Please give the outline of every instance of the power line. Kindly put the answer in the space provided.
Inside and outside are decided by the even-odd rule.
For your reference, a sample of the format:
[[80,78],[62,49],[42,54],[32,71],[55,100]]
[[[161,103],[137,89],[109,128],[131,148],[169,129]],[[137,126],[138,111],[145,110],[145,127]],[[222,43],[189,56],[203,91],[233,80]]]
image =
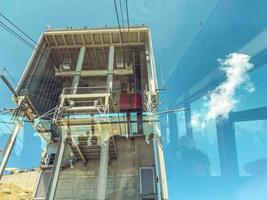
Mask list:
[[[4,23],[0,21],[1,24],[0,25],[1,26],[14,36],[25,44],[29,47],[34,50],[36,49],[40,50],[40,49],[42,50],[41,53],[40,57],[44,57],[48,58],[50,57],[45,54],[44,48],[43,48],[31,37],[20,28],[14,23],[9,19],[1,13],[0,12],[0,16],[1,16],[12,25],[35,44],[36,44],[36,47],[34,46],[20,35],[15,31],[13,30]],[[29,79],[27,84],[26,87],[27,89],[29,84],[29,83],[31,79]],[[35,71],[36,67],[35,65],[33,72],[32,70],[32,74]],[[51,58],[54,60],[52,56]]]
[[[35,46],[34,46],[20,35],[15,31],[10,28],[9,26],[4,23],[5,22],[0,21],[0,26],[3,28],[19,40],[30,48],[34,50],[35,48]],[[19,30],[25,35],[30,38],[30,37],[17,26],[3,15],[3,14],[0,13],[1,16],[5,18],[5,19]],[[15,80],[11,75],[6,69],[5,67],[3,71],[3,72],[5,71],[15,85],[17,85],[17,84]]]
[[[123,38],[121,29],[121,25],[120,22],[118,9],[117,2],[118,1],[114,0],[114,4],[116,15],[118,25],[119,29],[119,34],[121,39],[121,43],[123,43]],[[121,46],[121,51],[123,60],[124,62],[124,48],[122,44]],[[119,0],[120,2],[121,13],[122,19],[123,21],[123,17],[122,10],[121,1]]]
[[20,28],[16,25],[14,23],[1,13],[0,14],[6,21],[7,21],[11,24],[24,35],[29,39],[35,44],[38,45],[36,41],[33,39],[26,33]]
[[[37,46],[38,47],[36,47],[29,42],[20,35],[15,31],[13,30],[4,23],[1,20],[0,22],[0,26],[1,26],[14,36],[29,47],[34,50],[37,48],[37,49],[41,49],[39,48],[43,49],[39,44],[30,37],[32,42],[33,40],[34,42]],[[22,30],[21,29],[13,23],[12,22],[12,26],[14,24],[15,28],[16,26],[18,30]],[[41,56],[44,56],[48,58],[47,56],[42,54]],[[25,33],[27,36],[28,38],[29,36]],[[1,16],[1,12],[0,14]]]
[[[41,48],[41,47],[36,40],[35,40],[28,34],[19,27],[7,17],[1,13],[0,12],[0,16],[1,16],[13,26],[18,30],[25,36],[29,39],[36,45],[37,45],[37,48]],[[36,47],[31,44],[31,46],[35,49]],[[6,27],[7,25],[2,22]],[[10,26],[9,29],[11,29]],[[19,34],[17,33],[16,33],[17,35]],[[28,40],[27,42],[29,43]]]
[[119,0],[120,9],[121,15],[121,24],[124,29],[124,19],[122,5],[121,0]]
[[[1,13],[0,12],[0,16],[1,16],[12,25],[18,30],[25,36],[29,39],[36,45],[37,45],[37,48],[41,48],[37,41],[35,40],[24,31],[13,22]],[[32,47],[31,48],[33,47],[33,49],[36,49],[36,47],[31,44]],[[7,25],[2,22],[6,27]],[[10,26],[9,29],[11,29]],[[19,34],[17,33],[16,33],[17,35]],[[28,40],[27,42],[29,43]]]
[[128,2],[128,0],[126,0],[126,15],[127,19],[128,31],[128,37],[127,40],[128,38],[128,43],[129,43],[130,29],[129,15]]
[[[1,13],[0,12],[0,16],[1,16],[9,23],[13,26],[11,28],[10,25],[0,21],[0,26],[3,28],[19,40],[30,48],[34,50],[39,49],[37,50],[41,50],[40,58],[44,57],[49,58],[49,53],[47,56],[46,53],[46,48],[42,47],[33,39],[26,33],[14,23],[6,17]],[[28,88],[30,81],[35,70],[37,66],[38,65],[35,65],[27,84],[25,88],[26,89]],[[0,119],[0,123],[2,123],[12,132],[11,128],[7,125],[11,123],[9,123],[2,120],[2,122]],[[9,72],[4,68],[4,71],[6,71],[8,75],[16,85],[16,82]],[[13,117],[19,116],[21,113],[20,109],[19,111],[18,109],[17,111],[13,113]],[[19,33],[12,28],[14,27],[17,29],[20,33]],[[35,47],[32,43],[32,42],[37,45]],[[29,42],[27,39],[27,38],[30,40]],[[28,121],[23,120],[23,121],[27,122]],[[52,59],[53,61],[53,57],[51,57]],[[21,32],[23,34],[20,34]],[[25,37],[26,35],[26,39]]]
[[35,49],[35,47],[27,41],[17,33],[9,27],[4,23],[1,21],[0,22],[0,26],[6,30],[10,33],[15,37],[25,44],[29,47],[33,49]]
[[[121,28],[119,16],[118,11],[117,4],[116,0],[114,0],[114,3],[116,15],[118,25],[120,33],[121,36]],[[121,38],[122,40],[122,37]]]

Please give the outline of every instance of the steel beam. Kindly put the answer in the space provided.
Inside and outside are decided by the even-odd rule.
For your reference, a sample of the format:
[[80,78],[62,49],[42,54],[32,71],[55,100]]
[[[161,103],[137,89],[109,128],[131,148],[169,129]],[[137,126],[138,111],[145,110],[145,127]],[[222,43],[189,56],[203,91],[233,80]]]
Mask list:
[[108,97],[111,95],[108,93],[98,93],[94,94],[93,92],[93,94],[89,93],[90,94],[63,94],[62,93],[61,98],[72,99],[79,98],[77,99],[82,98],[95,98],[104,97]]
[[267,118],[267,106],[262,107],[256,108],[245,110],[244,110],[236,112],[232,112],[230,115],[231,120],[234,122],[252,121],[259,120],[266,120]]
[[[79,73],[81,76],[82,77],[90,77],[107,76],[108,74],[108,70],[84,70]],[[120,76],[128,75],[132,75],[133,73],[133,69],[117,69],[113,71],[114,75]],[[71,77],[77,75],[77,72],[75,71],[59,71],[54,75],[61,77]]]
[[[131,42],[130,44],[128,43],[113,43],[112,45],[116,46],[117,47],[125,46],[126,47],[131,46],[136,47],[143,46],[141,47],[145,46],[146,42]],[[59,46],[53,45],[49,46],[49,48],[54,49],[69,49],[78,48],[85,45],[81,44],[77,45],[79,44],[76,45],[70,44],[68,45],[57,45]],[[105,43],[107,44],[86,44],[85,47],[90,48],[102,48],[109,47],[110,45],[110,43]]]

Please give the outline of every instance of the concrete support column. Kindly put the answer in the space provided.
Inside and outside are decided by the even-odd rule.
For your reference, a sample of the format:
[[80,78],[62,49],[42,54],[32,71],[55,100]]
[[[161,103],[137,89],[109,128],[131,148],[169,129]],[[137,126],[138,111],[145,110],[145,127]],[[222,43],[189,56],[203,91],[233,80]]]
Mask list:
[[157,200],[168,200],[168,191],[166,173],[165,164],[164,160],[163,149],[162,145],[156,135],[154,135],[153,142],[153,149],[154,155],[155,167],[156,177],[158,178],[157,183]]
[[[101,150],[99,166],[98,182],[97,193],[97,200],[105,200],[106,192],[107,175],[109,156],[109,139],[106,139],[101,145]],[[114,47],[113,45],[109,47],[108,69],[107,82],[108,93],[112,91],[113,81],[113,76],[114,56]],[[108,100],[106,97],[106,100],[105,105],[108,105]]]
[[[84,45],[82,48],[81,46],[79,53],[76,65],[75,71],[75,75],[73,77],[71,87],[73,90],[71,92],[72,94],[76,94],[78,85],[79,85],[80,78],[81,76],[81,72],[83,64],[86,48]],[[61,98],[60,106],[59,106],[60,108],[64,106],[65,100],[64,98]]]
[[7,163],[8,161],[13,148],[18,134],[21,128],[22,128],[21,124],[17,123],[14,130],[12,134],[9,138],[6,146],[2,155],[0,168],[0,181],[1,179],[3,174]]
[[108,63],[108,67],[107,82],[107,86],[110,91],[112,90],[113,80],[113,74],[114,58],[114,47],[113,45],[109,47],[109,52]]
[[67,134],[66,133],[62,133],[62,134],[60,137],[60,141],[59,141],[57,150],[56,155],[54,162],[52,171],[48,187],[48,190],[46,196],[46,200],[54,200],[56,192],[59,175],[61,170],[61,166],[65,149],[66,147],[66,138]]
[[[81,72],[83,64],[86,48],[87,47],[81,47],[79,53],[77,62],[75,71],[76,73],[74,77],[73,78],[71,87],[76,88],[78,87],[79,82],[81,74]],[[72,92],[75,93],[76,93],[76,91]]]
[[98,182],[97,189],[97,200],[105,200],[106,192],[107,173],[108,168],[109,152],[109,140],[105,140],[101,145],[101,152],[99,166]]
[[[109,94],[112,90],[113,86],[113,74],[114,58],[114,47],[113,45],[109,47],[109,52],[108,63],[108,67],[107,82],[107,87]],[[106,97],[105,102],[106,107],[109,104],[108,97]]]

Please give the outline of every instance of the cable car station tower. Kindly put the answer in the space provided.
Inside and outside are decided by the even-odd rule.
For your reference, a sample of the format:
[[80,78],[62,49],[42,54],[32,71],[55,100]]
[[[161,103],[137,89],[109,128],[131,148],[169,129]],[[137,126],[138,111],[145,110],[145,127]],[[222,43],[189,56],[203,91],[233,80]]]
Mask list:
[[18,124],[14,130],[4,152],[1,167],[1,174],[4,169],[13,145],[20,128],[19,118],[26,118],[32,123],[35,130],[47,144],[42,156],[40,177],[34,192],[34,199],[38,200],[45,199],[49,200],[58,199],[92,199],[102,200],[106,199],[119,200],[152,199],[163,200],[168,199],[166,179],[162,146],[160,140],[160,127],[157,112],[158,100],[156,71],[150,32],[148,28],[144,26],[127,28],[75,29],[48,30],[42,34],[17,87],[14,97],[18,106],[16,115]]

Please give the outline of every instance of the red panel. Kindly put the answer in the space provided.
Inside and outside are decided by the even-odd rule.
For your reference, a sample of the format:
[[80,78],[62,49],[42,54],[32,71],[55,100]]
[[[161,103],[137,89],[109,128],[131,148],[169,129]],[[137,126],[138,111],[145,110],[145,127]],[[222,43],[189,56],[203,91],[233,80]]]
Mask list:
[[140,109],[142,108],[142,104],[141,95],[140,93],[126,94],[128,93],[122,93],[120,96],[120,109],[123,110]]

